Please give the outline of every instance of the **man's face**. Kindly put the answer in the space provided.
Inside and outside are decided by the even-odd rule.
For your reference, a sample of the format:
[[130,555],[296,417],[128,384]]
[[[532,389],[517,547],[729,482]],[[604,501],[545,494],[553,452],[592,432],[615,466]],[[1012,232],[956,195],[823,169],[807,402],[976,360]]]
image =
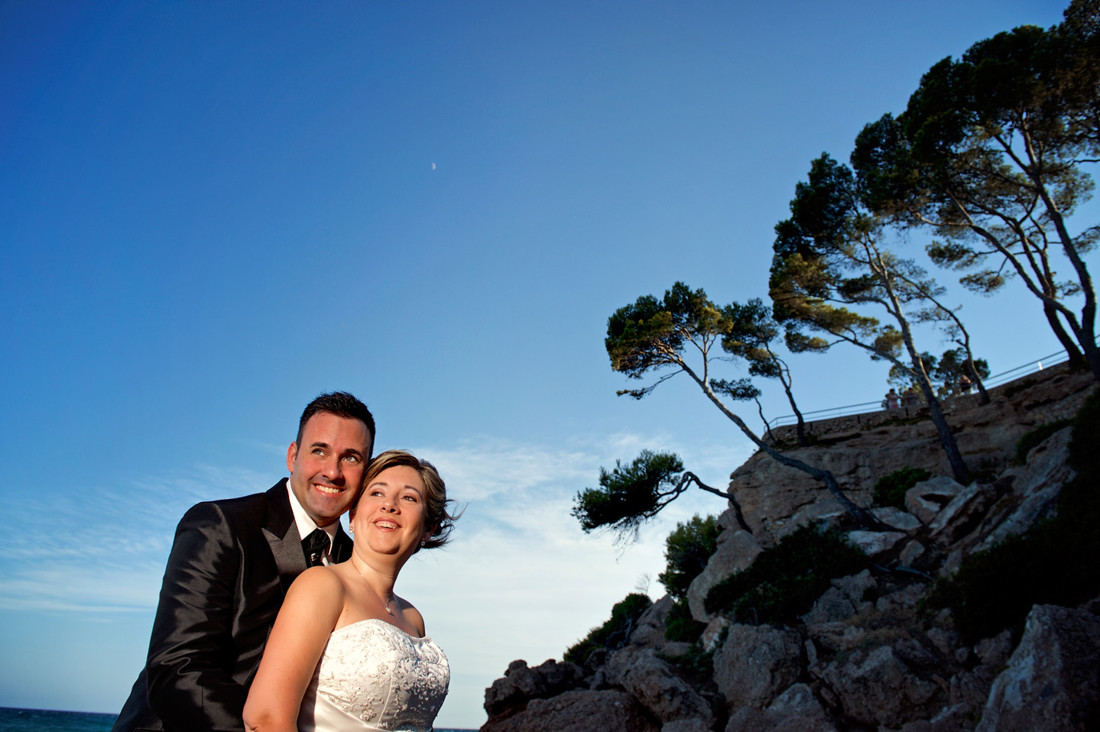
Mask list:
[[290,483],[293,492],[302,506],[318,526],[328,526],[353,505],[359,494],[366,465],[369,460],[372,437],[364,423],[356,419],[346,418],[321,411],[308,419],[302,432],[301,444],[291,442],[287,455],[287,467],[291,474]]

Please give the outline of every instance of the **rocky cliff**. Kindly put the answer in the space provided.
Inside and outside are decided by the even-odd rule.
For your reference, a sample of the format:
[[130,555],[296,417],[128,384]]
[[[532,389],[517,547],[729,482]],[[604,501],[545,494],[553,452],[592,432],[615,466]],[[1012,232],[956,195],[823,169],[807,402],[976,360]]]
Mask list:
[[[893,410],[812,424],[815,445],[790,451],[806,462],[830,469],[857,503],[870,507],[875,480],[902,467],[926,468],[935,476],[908,489],[904,508],[874,508],[877,517],[896,530],[872,531],[849,525],[839,507],[817,483],[758,454],[731,475],[730,493],[740,504],[751,531],[740,530],[729,511],[721,516],[717,550],[686,595],[692,617],[705,629],[695,643],[668,641],[664,629],[674,601],[666,595],[633,623],[627,642],[591,654],[583,666],[551,660],[533,668],[518,660],[486,691],[484,732],[560,730],[660,730],[667,732],[719,730],[902,730],[912,732],[963,730],[1100,730],[1100,597],[1075,607],[1034,605],[1021,631],[968,641],[950,611],[922,608],[936,577],[952,577],[966,558],[1022,533],[1057,511],[1059,492],[1076,475],[1068,462],[1072,428],[1060,429],[1029,451],[1023,465],[1010,465],[1019,439],[1034,428],[1072,417],[1094,384],[1090,376],[1053,369],[992,391],[993,403],[979,407],[974,396],[951,402],[948,416],[969,464],[982,478],[965,487],[949,479],[934,429],[918,411]],[[802,525],[834,527],[869,556],[867,567],[856,574],[832,579],[811,607],[791,622],[776,625],[747,623],[724,612],[706,610],[706,595],[722,580],[753,565],[760,555]]]

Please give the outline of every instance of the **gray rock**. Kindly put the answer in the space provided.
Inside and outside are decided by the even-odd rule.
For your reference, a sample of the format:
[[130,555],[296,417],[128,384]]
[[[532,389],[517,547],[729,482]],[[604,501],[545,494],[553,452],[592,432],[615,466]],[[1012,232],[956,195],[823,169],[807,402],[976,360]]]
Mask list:
[[718,644],[723,638],[724,633],[731,623],[728,617],[723,616],[719,616],[709,622],[703,632],[700,639],[704,652],[710,653],[714,651]]
[[895,507],[878,507],[870,509],[870,513],[884,523],[898,530],[906,532],[911,532],[921,528],[923,524],[918,518],[907,512]]
[[667,617],[675,602],[670,595],[665,595],[647,609],[639,618],[629,638],[629,644],[637,646],[656,649],[662,651],[668,642],[665,636],[665,625]]
[[879,597],[874,604],[877,612],[884,613],[892,613],[907,612],[914,609],[927,592],[927,588],[918,584],[904,586],[893,592]]
[[952,629],[940,627],[932,627],[926,632],[926,636],[941,655],[948,656],[954,655],[959,648],[959,634]]
[[1069,446],[1073,429],[1067,428],[1056,433],[1029,452],[1025,466],[1013,468],[1002,474],[1002,480],[1010,477],[1012,484],[1012,493],[1016,500],[1012,507],[974,550],[981,551],[1001,543],[1007,538],[1024,533],[1032,526],[1055,513],[1061,487],[1074,478],[1077,472],[1068,464]]
[[819,626],[844,620],[856,613],[856,606],[845,593],[835,587],[829,587],[814,603],[811,609],[799,618],[808,626]]
[[614,690],[591,691],[587,690],[575,690],[547,699],[533,699],[523,712],[503,720],[491,720],[481,727],[481,732],[589,732],[596,730],[611,732],[657,732],[661,728],[651,720],[635,699],[625,692]]
[[906,722],[930,718],[944,706],[946,695],[939,685],[916,675],[898,656],[890,646],[880,646],[873,648],[858,648],[828,665],[822,677],[833,689],[846,716],[861,724],[889,726],[895,728]]
[[763,549],[752,534],[741,529],[723,531],[719,535],[720,542],[714,555],[712,555],[705,569],[689,585],[687,596],[692,617],[699,622],[708,623],[715,617],[705,610],[704,604],[707,593],[717,584],[729,576],[750,566]]
[[899,554],[899,559],[903,565],[910,566],[918,559],[925,554],[926,550],[923,544],[916,540],[911,540],[906,545]]
[[743,706],[761,709],[770,704],[779,693],[798,680],[801,673],[801,637],[792,629],[734,624],[730,628],[725,641],[715,654],[713,662],[715,683],[731,711]]
[[980,640],[975,647],[975,653],[984,665],[998,667],[1006,665],[1013,651],[1011,631],[1006,629],[996,636]]
[[827,653],[839,653],[848,651],[864,644],[867,637],[867,631],[860,627],[843,622],[831,622],[807,626],[807,631],[812,641]]
[[906,510],[926,525],[930,525],[937,515],[964,487],[947,476],[936,476],[928,480],[918,483],[907,491],[905,497]]
[[872,558],[893,549],[898,543],[909,538],[907,534],[900,532],[884,532],[878,531],[856,530],[847,533],[847,540]]
[[623,688],[638,700],[652,716],[663,723],[678,721],[699,720],[707,730],[713,722],[710,704],[650,649],[628,646],[610,655],[606,669],[608,683]]
[[763,710],[758,710],[751,707],[744,707],[738,710],[731,716],[726,728],[726,732],[835,732],[835,728],[829,721],[826,713],[820,702],[814,696],[809,686],[803,683],[796,683],[783,692],[773,703]]
[[778,541],[793,533],[798,529],[805,526],[814,526],[821,530],[828,530],[838,528],[846,515],[845,511],[831,496],[829,499],[812,503],[801,508],[787,521],[777,523],[774,529],[774,537]]
[[955,574],[958,570],[967,554],[960,548],[955,548],[950,550],[939,571],[939,576],[945,578],[949,577]]
[[1086,611],[1039,604],[1033,608],[1027,619],[1024,633],[1005,670],[995,680],[977,730],[983,732],[1090,730],[1100,729],[1100,618]]
[[869,589],[876,587],[876,582],[867,569],[858,574],[831,580],[831,587],[814,604],[810,611],[800,617],[806,624],[815,626],[844,620],[857,613],[866,612],[873,608],[873,604],[863,599]]
[[838,578],[831,580],[831,585],[841,591],[858,607],[864,603],[868,591],[877,587],[877,583],[868,569],[856,574]]
[[526,704],[532,698],[547,698],[571,689],[575,689],[583,684],[583,675],[579,667],[574,664],[549,660],[534,668],[529,668],[524,660],[517,660],[510,664],[503,678],[495,680],[485,693],[484,707],[489,717],[504,714]]
[[928,526],[935,542],[942,546],[949,546],[977,527],[984,517],[986,509],[990,506],[994,497],[992,490],[975,483],[964,488],[940,511]]
[[971,710],[966,705],[958,704],[946,708],[930,720],[920,720],[907,723],[900,728],[899,732],[954,732],[969,729],[972,724],[970,718]]
[[933,670],[941,664],[941,658],[934,650],[934,645],[929,641],[931,649],[923,644],[917,638],[902,638],[894,643],[893,648],[895,653],[908,667],[924,671]]

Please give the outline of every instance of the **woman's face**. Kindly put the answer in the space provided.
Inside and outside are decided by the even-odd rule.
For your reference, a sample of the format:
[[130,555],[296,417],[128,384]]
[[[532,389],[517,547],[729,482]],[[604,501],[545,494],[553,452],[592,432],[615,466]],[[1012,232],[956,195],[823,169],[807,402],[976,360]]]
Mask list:
[[413,554],[422,540],[427,538],[425,488],[418,471],[408,466],[397,466],[385,469],[365,486],[352,520],[356,543],[365,542],[368,547],[382,554],[401,556]]

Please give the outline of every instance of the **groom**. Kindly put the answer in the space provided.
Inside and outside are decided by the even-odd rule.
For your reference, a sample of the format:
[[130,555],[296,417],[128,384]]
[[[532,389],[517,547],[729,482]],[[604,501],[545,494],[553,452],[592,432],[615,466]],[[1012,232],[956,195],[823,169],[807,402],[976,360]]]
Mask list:
[[295,441],[287,449],[287,467],[291,474],[264,493],[196,504],[180,520],[168,560],[154,622],[147,661],[113,729],[117,732],[148,730],[206,731],[211,730],[243,730],[242,709],[271,627],[292,581],[311,564],[334,563],[350,558],[352,542],[340,527],[339,518],[357,499],[375,435],[374,419],[365,405],[349,393],[337,392],[319,396],[304,409]]

